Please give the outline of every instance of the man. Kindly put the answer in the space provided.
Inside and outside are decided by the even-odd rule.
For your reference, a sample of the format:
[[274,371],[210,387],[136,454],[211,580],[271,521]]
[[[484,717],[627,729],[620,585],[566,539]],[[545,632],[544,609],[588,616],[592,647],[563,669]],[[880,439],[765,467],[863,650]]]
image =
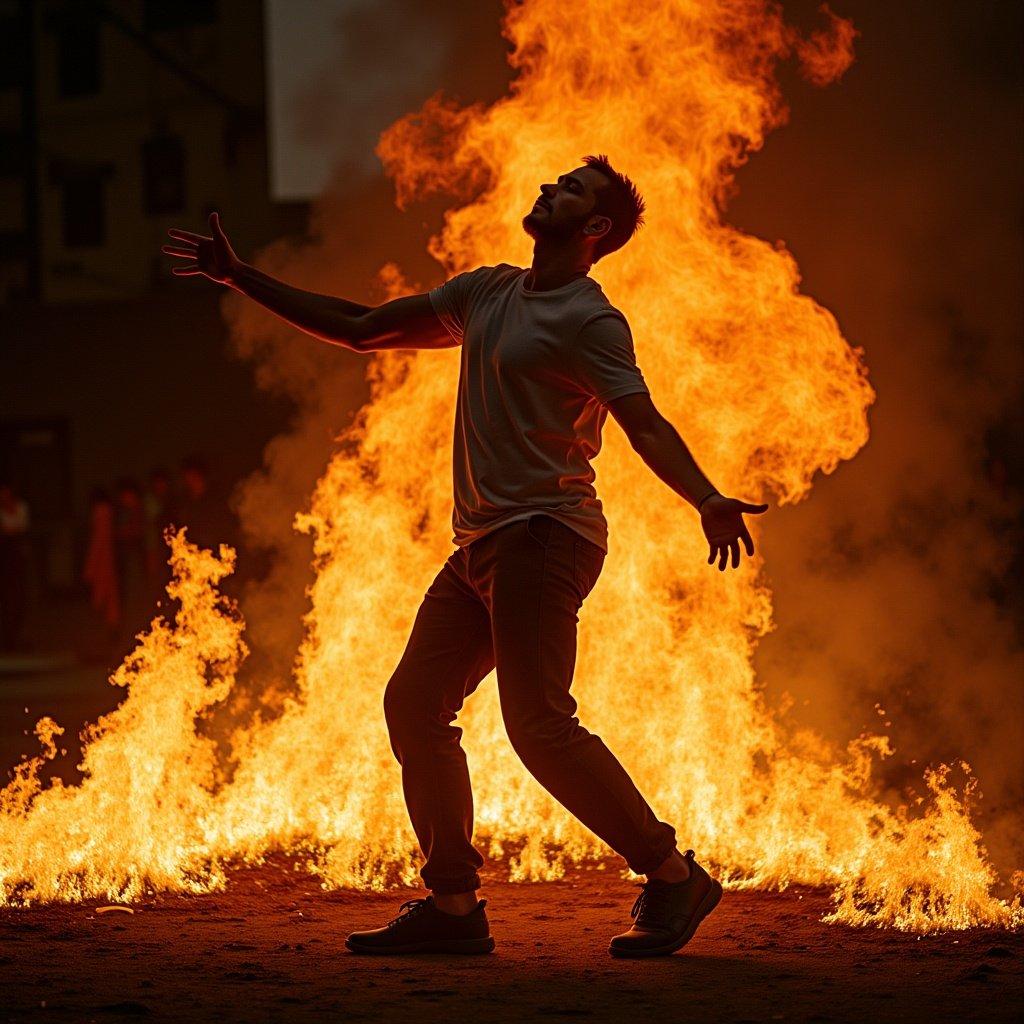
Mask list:
[[577,613],[600,573],[607,550],[607,525],[593,485],[592,459],[600,448],[602,427],[609,409],[650,469],[697,509],[710,547],[708,564],[739,566],[739,541],[752,556],[754,545],[741,515],[768,509],[721,495],[702,473],[674,428],[656,410],[635,359],[628,323],[588,274],[593,263],[624,245],[641,224],[645,205],[635,186],[602,157],[589,156],[582,166],[546,185],[522,223],[535,245],[530,269],[501,264],[458,275],[432,291],[371,307],[294,289],[238,261],[213,213],[213,238],[173,229],[166,253],[189,260],[173,273],[205,276],[235,288],[314,337],[358,351],[462,346],[454,444],[454,551],[426,592],[404,654],[384,693],[384,710],[414,829],[425,857],[420,876],[432,895],[409,901],[386,927],[349,935],[346,946],[357,953],[489,952],[494,946],[478,891],[483,858],[472,845],[473,803],[460,729],[452,724],[465,699],[494,667],[506,730],[517,753],[540,784],[647,879],[633,908],[634,926],[611,940],[611,955],[629,957],[669,954],[684,945],[721,897],[721,886],[687,853],[677,851],[674,828],[658,819],[603,741],[580,725],[570,688],[575,660]]

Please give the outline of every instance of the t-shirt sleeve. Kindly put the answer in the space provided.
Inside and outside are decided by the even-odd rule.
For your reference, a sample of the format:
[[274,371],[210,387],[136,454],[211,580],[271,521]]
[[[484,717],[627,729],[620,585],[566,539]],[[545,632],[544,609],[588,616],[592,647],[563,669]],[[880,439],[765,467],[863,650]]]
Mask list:
[[473,296],[484,274],[492,268],[482,267],[475,270],[461,273],[429,291],[428,296],[435,312],[443,325],[457,342],[462,342]]
[[625,319],[615,313],[598,313],[583,323],[571,351],[578,381],[585,391],[603,404],[629,393],[651,393],[636,362],[631,333]]

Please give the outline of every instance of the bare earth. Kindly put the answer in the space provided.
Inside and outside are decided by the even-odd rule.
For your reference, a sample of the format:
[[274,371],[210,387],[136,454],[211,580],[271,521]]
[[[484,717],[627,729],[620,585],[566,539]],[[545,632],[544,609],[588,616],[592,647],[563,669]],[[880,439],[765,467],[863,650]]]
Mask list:
[[928,937],[822,925],[828,897],[818,890],[793,889],[781,894],[728,892],[688,946],[671,957],[640,961],[611,959],[606,950],[608,937],[625,928],[636,889],[612,872],[586,868],[557,883],[513,884],[484,880],[496,952],[468,958],[438,955],[380,958],[348,954],[342,942],[348,930],[378,926],[397,913],[399,902],[424,893],[406,889],[383,895],[319,891],[316,880],[281,862],[236,873],[226,892],[204,897],[157,896],[125,912],[96,913],[97,903],[0,910],[0,1022],[153,1020],[183,1022],[459,1021],[518,1022],[526,1020],[655,1021],[1017,1021],[1024,1006],[1024,935],[982,930]]

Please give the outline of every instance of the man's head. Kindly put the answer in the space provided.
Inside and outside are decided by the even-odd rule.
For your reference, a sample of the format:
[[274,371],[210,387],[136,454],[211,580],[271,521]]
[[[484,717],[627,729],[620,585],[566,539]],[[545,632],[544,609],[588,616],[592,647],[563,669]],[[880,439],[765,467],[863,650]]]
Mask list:
[[584,156],[584,165],[558,177],[557,183],[541,185],[541,196],[522,222],[524,229],[536,241],[554,245],[580,245],[592,263],[623,246],[643,223],[645,203],[635,185],[626,177],[613,169],[605,156]]

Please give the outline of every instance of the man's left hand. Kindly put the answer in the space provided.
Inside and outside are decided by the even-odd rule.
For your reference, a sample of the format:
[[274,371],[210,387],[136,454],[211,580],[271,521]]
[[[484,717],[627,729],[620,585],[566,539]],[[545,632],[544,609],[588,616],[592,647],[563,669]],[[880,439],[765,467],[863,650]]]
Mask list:
[[768,504],[751,504],[715,493],[703,503],[700,510],[702,527],[710,547],[708,565],[719,559],[719,571],[724,571],[728,564],[730,552],[732,556],[732,568],[738,568],[740,560],[739,541],[742,540],[748,557],[754,555],[754,544],[743,519],[742,514],[762,514],[769,508]]

